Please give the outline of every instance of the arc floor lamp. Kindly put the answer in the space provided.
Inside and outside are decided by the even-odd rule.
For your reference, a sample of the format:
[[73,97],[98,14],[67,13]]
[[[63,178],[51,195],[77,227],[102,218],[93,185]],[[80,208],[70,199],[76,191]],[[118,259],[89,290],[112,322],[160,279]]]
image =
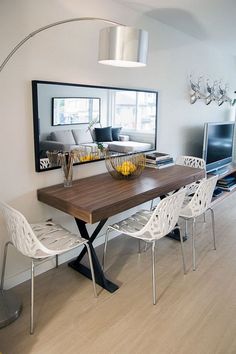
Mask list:
[[53,27],[62,25],[68,23],[82,21],[101,21],[113,25],[112,27],[106,27],[100,31],[99,47],[98,62],[102,64],[127,67],[138,67],[145,66],[147,61],[148,39],[148,34],[146,31],[132,27],[127,26],[115,21],[112,21],[104,18],[90,17],[81,17],[77,18],[72,18],[52,23],[44,26],[30,33],[17,44],[4,60],[0,66],[0,73],[11,58],[19,49],[25,43],[34,36]]
[[[100,31],[99,44],[98,62],[102,64],[126,67],[140,67],[145,66],[147,61],[148,41],[148,34],[146,31],[132,27],[127,26],[117,22],[102,18],[92,17],[78,17],[55,22],[39,28],[29,34],[19,42],[7,56],[0,66],[0,72],[1,72],[16,52],[29,40],[36,35],[53,27],[62,25],[68,23],[80,21],[101,21],[114,26],[111,27],[106,27]],[[22,306],[20,301],[11,290],[3,291],[3,281],[5,270],[3,267],[0,289],[0,328],[5,326],[17,319],[20,314]]]

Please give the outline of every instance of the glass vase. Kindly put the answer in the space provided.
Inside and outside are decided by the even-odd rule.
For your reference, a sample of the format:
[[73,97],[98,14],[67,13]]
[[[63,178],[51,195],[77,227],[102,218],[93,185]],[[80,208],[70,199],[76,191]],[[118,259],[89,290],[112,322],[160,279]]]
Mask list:
[[70,187],[72,186],[73,176],[73,157],[71,153],[64,153],[60,156],[62,171],[63,171],[64,181],[64,187]]
[[73,168],[71,167],[68,171],[66,175],[64,172],[64,187],[70,187],[72,186],[73,176]]

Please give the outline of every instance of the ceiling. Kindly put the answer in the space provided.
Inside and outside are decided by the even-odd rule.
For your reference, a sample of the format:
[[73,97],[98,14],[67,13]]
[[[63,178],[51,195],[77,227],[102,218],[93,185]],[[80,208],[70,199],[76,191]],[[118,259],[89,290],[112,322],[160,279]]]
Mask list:
[[194,37],[202,41],[209,42],[209,43],[230,55],[236,56],[236,0],[116,0],[116,1],[132,8],[156,20]]

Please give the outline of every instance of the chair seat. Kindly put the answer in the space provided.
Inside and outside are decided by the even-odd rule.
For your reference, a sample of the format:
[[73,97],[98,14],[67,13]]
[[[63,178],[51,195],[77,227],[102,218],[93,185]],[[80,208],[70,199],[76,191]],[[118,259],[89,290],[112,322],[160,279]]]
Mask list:
[[180,213],[180,217],[189,218],[193,217],[192,216],[192,211],[189,207],[188,205],[190,202],[192,198],[192,196],[190,196],[186,195],[184,199],[183,206]]
[[[147,223],[151,217],[153,213],[153,211],[143,210],[141,210],[129,217],[119,222],[109,226],[109,228],[113,229],[117,231],[122,232],[128,235],[133,236],[134,233],[136,233],[142,229]],[[145,232],[140,235],[141,240],[142,239],[151,240],[152,238],[150,232]],[[139,238],[139,236],[135,234],[135,237]]]
[[76,247],[80,244],[82,245],[87,241],[78,235],[72,233],[68,230],[64,228],[60,225],[58,225],[50,221],[34,224],[30,224],[31,227],[39,241],[48,249],[50,250],[50,254],[45,253],[41,250],[37,250],[36,258],[44,258],[52,255],[51,251],[55,252],[55,255],[68,251]]
[[193,216],[193,214],[191,208],[187,205],[181,210],[180,215],[180,217],[186,218],[189,219],[187,218],[192,218]]
[[205,212],[207,208],[207,204],[205,202],[200,200],[195,203],[194,211],[191,204],[192,197],[187,196],[184,201],[183,206],[180,212],[180,217],[187,219],[189,219],[200,216],[201,215]]

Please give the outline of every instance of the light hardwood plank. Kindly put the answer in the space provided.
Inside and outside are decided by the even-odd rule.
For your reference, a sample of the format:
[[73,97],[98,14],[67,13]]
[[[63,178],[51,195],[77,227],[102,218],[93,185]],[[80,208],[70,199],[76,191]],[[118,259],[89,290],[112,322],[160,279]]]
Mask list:
[[[100,288],[98,299],[94,299],[91,282],[65,265],[37,277],[36,284],[35,318],[36,324],[34,336],[29,336],[29,282],[20,285],[14,290],[23,298],[24,308],[22,314],[18,320],[0,331],[0,351],[4,354],[75,354],[191,354],[231,354],[236,353],[236,209],[235,200],[235,193],[215,206],[216,220],[217,250],[213,251],[213,245],[209,217],[205,226],[200,218],[197,227],[196,247],[197,253],[197,271],[191,272],[191,239],[185,242],[188,270],[187,276],[183,275],[179,242],[166,238],[160,240],[157,252],[158,302],[156,306],[152,306],[151,269],[150,249],[138,256],[138,245],[136,240],[122,236],[111,241],[108,247],[108,267],[107,274],[109,278],[120,285],[120,290],[111,294]],[[97,251],[101,258],[102,247]]]

